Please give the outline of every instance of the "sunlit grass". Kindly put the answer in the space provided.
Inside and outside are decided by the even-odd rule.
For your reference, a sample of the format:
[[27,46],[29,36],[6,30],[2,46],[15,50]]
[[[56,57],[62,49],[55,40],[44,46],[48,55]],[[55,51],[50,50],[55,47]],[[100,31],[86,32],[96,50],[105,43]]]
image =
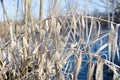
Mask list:
[[[100,18],[100,19],[96,17],[79,14],[77,12],[71,11],[60,16],[56,16],[55,13],[49,13],[51,14],[48,18],[44,19],[41,19],[42,17],[42,13],[41,13],[40,20],[36,22],[33,18],[31,11],[29,11],[29,7],[23,5],[25,8],[25,18],[21,24],[23,25],[18,25],[17,23],[10,21],[9,21],[8,25],[6,25],[7,30],[4,29],[5,25],[0,25],[2,26],[1,28],[2,32],[0,34],[2,36],[0,42],[0,80],[9,79],[16,80],[14,79],[27,80],[39,80],[50,80],[54,78],[57,80],[65,80],[71,78],[69,77],[70,75],[72,80],[77,80],[79,75],[79,73],[85,65],[81,64],[85,61],[88,65],[87,78],[89,80],[97,79],[95,80],[103,80],[104,72],[104,66],[106,65],[113,73],[113,78],[114,80],[118,80],[119,78],[119,71],[120,67],[114,63],[115,58],[116,54],[118,59],[119,59],[119,50],[117,42],[118,38],[118,28],[117,23],[113,22]],[[101,21],[106,22],[112,24],[110,25],[110,29],[108,32],[104,33],[102,31]],[[99,40],[100,44],[100,46],[97,50],[96,52],[92,52],[92,48]],[[53,12],[57,12],[56,5],[57,5],[57,1],[52,3],[54,7],[51,11],[53,10]],[[103,44],[103,39],[105,38],[108,37],[108,42],[107,40],[105,44]],[[107,53],[103,50],[106,48],[108,49]],[[31,2],[25,3],[30,6]],[[101,57],[103,54],[106,58]],[[9,37],[8,41],[5,37]],[[74,58],[69,58],[74,55]],[[74,70],[71,70],[73,66]],[[84,58],[87,57],[86,59]],[[72,66],[71,64],[72,61]]]

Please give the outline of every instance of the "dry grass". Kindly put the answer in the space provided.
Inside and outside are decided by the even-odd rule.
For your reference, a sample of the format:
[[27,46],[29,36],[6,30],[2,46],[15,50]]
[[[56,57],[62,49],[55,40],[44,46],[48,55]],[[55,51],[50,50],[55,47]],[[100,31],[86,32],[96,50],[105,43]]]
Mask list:
[[[10,22],[10,20],[8,26],[7,24],[9,34],[5,37],[9,37],[9,38],[6,42],[4,38],[0,38],[0,79],[3,80],[7,79],[16,80],[14,79],[21,80],[49,80],[53,79],[53,77],[57,80],[66,80],[70,78],[69,76],[72,76],[71,80],[76,80],[78,79],[78,75],[81,70],[83,67],[82,63],[85,62],[89,65],[88,68],[87,79],[89,80],[93,80],[93,75],[95,75],[95,79],[98,80],[103,80],[104,65],[108,66],[111,71],[113,71],[113,75],[114,80],[118,80],[120,76],[119,77],[119,73],[120,67],[114,63],[115,57],[116,54],[119,60],[119,47],[117,43],[118,37],[118,28],[117,23],[116,23],[102,19],[99,19],[95,17],[89,16],[84,16],[80,14],[76,14],[71,12],[68,14],[64,14],[60,16],[56,16],[55,14],[51,14],[47,19],[41,20],[37,22],[33,20],[32,14],[28,14],[27,10],[25,14],[26,17],[24,23],[21,24],[23,25],[16,25],[15,27],[15,22]],[[110,30],[104,33],[102,30],[101,21],[107,22],[111,24],[110,29]],[[98,41],[100,42],[100,46],[98,50],[97,51],[93,53],[92,48]],[[102,41],[106,37],[108,37],[108,41],[104,45]],[[74,61],[73,59],[74,64],[70,65],[70,61],[71,63],[73,61],[69,58],[74,55]],[[102,51],[106,48],[108,48],[108,52]],[[1,33],[1,35],[7,34],[6,33],[2,27],[4,33]],[[101,58],[102,55],[106,56],[106,58]],[[86,56],[88,57],[85,61],[84,57]],[[71,67],[74,67],[74,71],[72,71]],[[80,38],[77,41],[76,36]],[[90,22],[90,27],[88,23],[88,22]],[[44,25],[39,25],[42,24]]]

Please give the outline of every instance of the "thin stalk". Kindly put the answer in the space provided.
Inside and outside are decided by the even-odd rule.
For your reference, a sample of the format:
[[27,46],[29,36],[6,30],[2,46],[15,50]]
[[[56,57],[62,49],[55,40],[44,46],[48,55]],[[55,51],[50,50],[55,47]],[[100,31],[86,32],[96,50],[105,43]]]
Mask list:
[[39,14],[40,24],[40,26],[42,26],[42,22],[43,12],[43,0],[40,0],[40,9],[39,12],[40,10]]

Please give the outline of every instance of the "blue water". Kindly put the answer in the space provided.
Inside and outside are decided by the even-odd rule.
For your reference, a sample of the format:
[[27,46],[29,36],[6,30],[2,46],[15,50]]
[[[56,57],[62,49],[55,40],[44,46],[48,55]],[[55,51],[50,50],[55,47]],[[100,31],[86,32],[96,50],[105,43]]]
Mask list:
[[[82,63],[82,68],[79,73],[78,78],[78,80],[87,80],[88,66],[88,62],[84,62],[84,61]],[[113,80],[113,72],[109,70],[107,66],[105,65],[104,64],[103,78],[105,80]],[[90,47],[92,48],[91,51],[93,54],[100,48],[100,41],[98,41]],[[108,49],[108,47],[107,47],[101,51],[101,57],[104,59],[105,59],[107,58],[103,55],[102,54],[104,54],[108,55],[108,51],[107,53]],[[102,45],[103,45],[108,42],[108,35],[106,38],[105,36],[102,40]],[[118,65],[120,65],[120,61],[117,60],[119,60],[116,54],[115,57],[114,63]],[[118,40],[118,44],[119,48],[120,48],[119,44],[120,46],[120,27],[119,29]],[[105,27],[101,30],[106,32],[110,29],[108,27]],[[73,54],[70,58],[70,60],[73,60],[73,62],[70,63],[74,64],[74,55]],[[88,60],[89,60],[89,55],[88,57],[87,55],[83,57],[83,60]],[[73,64],[71,71],[74,72],[74,66]],[[79,37],[76,37],[76,41],[79,41]],[[67,42],[72,43],[72,40],[71,39]],[[97,61],[95,60],[97,59],[93,58],[94,61]],[[86,36],[84,37],[85,39],[86,41]],[[86,52],[88,50],[86,47]],[[119,52],[120,54],[120,49]],[[94,74],[95,76],[95,71]],[[93,79],[95,79],[94,77]],[[64,73],[64,70],[63,71]]]

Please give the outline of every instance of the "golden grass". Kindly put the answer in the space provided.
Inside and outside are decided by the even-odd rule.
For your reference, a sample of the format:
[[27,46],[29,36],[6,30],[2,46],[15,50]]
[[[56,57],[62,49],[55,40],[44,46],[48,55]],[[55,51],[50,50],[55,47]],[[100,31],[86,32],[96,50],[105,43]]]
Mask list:
[[[56,15],[52,13],[50,14],[52,15],[45,19],[40,19],[38,22],[33,19],[31,11],[29,11],[28,6],[30,6],[30,2],[29,2],[24,3],[29,5],[27,6],[26,4],[25,11],[25,17],[24,22],[20,24],[20,25],[14,22],[9,21],[9,24],[5,26],[1,23],[0,26],[3,26],[1,27],[0,27],[3,32],[0,33],[1,38],[0,43],[0,79],[3,80],[7,79],[16,80],[14,79],[21,80],[50,80],[54,77],[58,80],[65,80],[70,75],[72,76],[72,80],[77,80],[78,78],[79,73],[83,67],[82,63],[85,61],[89,65],[88,69],[87,78],[88,80],[92,80],[94,74],[96,80],[103,80],[103,77],[104,65],[108,66],[113,72],[114,77],[114,80],[117,80],[119,77],[119,72],[120,67],[113,62],[116,54],[119,59],[119,55],[117,42],[118,38],[118,33],[117,28],[119,27],[114,25],[118,24],[104,19],[100,19],[96,17],[90,16],[84,16],[80,14],[75,15],[75,12],[68,14],[64,14],[60,16],[56,16]],[[102,30],[101,21],[103,21],[111,24],[110,29],[107,33],[103,34]],[[100,42],[100,47],[94,54],[91,50],[93,45],[98,42],[99,40]],[[108,55],[103,52],[105,56],[107,56],[105,60],[100,56],[101,54],[102,56],[101,51],[105,49],[107,46],[108,48]],[[74,70],[72,73],[71,68],[68,68],[69,65],[71,60],[70,59],[71,56],[74,56],[74,64],[70,65],[70,67],[74,66]],[[108,37],[108,41],[104,44],[102,44],[102,39],[106,38],[104,37]],[[10,38],[5,42],[4,37],[4,36],[6,32],[10,32],[5,36]],[[53,2],[55,7],[56,8],[52,11],[55,12],[56,9],[57,1]],[[88,60],[85,60],[84,61],[84,56],[88,56]],[[79,40],[76,40],[76,34],[79,38]],[[72,42],[70,44],[69,42],[70,38]],[[7,26],[7,30],[3,29]],[[86,39],[83,37],[87,36],[87,38]],[[94,58],[97,60],[93,61],[93,59]],[[88,23],[92,23],[90,25],[90,27]],[[96,23],[98,23],[98,26],[96,26]],[[65,70],[61,69],[65,68]],[[42,14],[41,17],[42,18]]]

